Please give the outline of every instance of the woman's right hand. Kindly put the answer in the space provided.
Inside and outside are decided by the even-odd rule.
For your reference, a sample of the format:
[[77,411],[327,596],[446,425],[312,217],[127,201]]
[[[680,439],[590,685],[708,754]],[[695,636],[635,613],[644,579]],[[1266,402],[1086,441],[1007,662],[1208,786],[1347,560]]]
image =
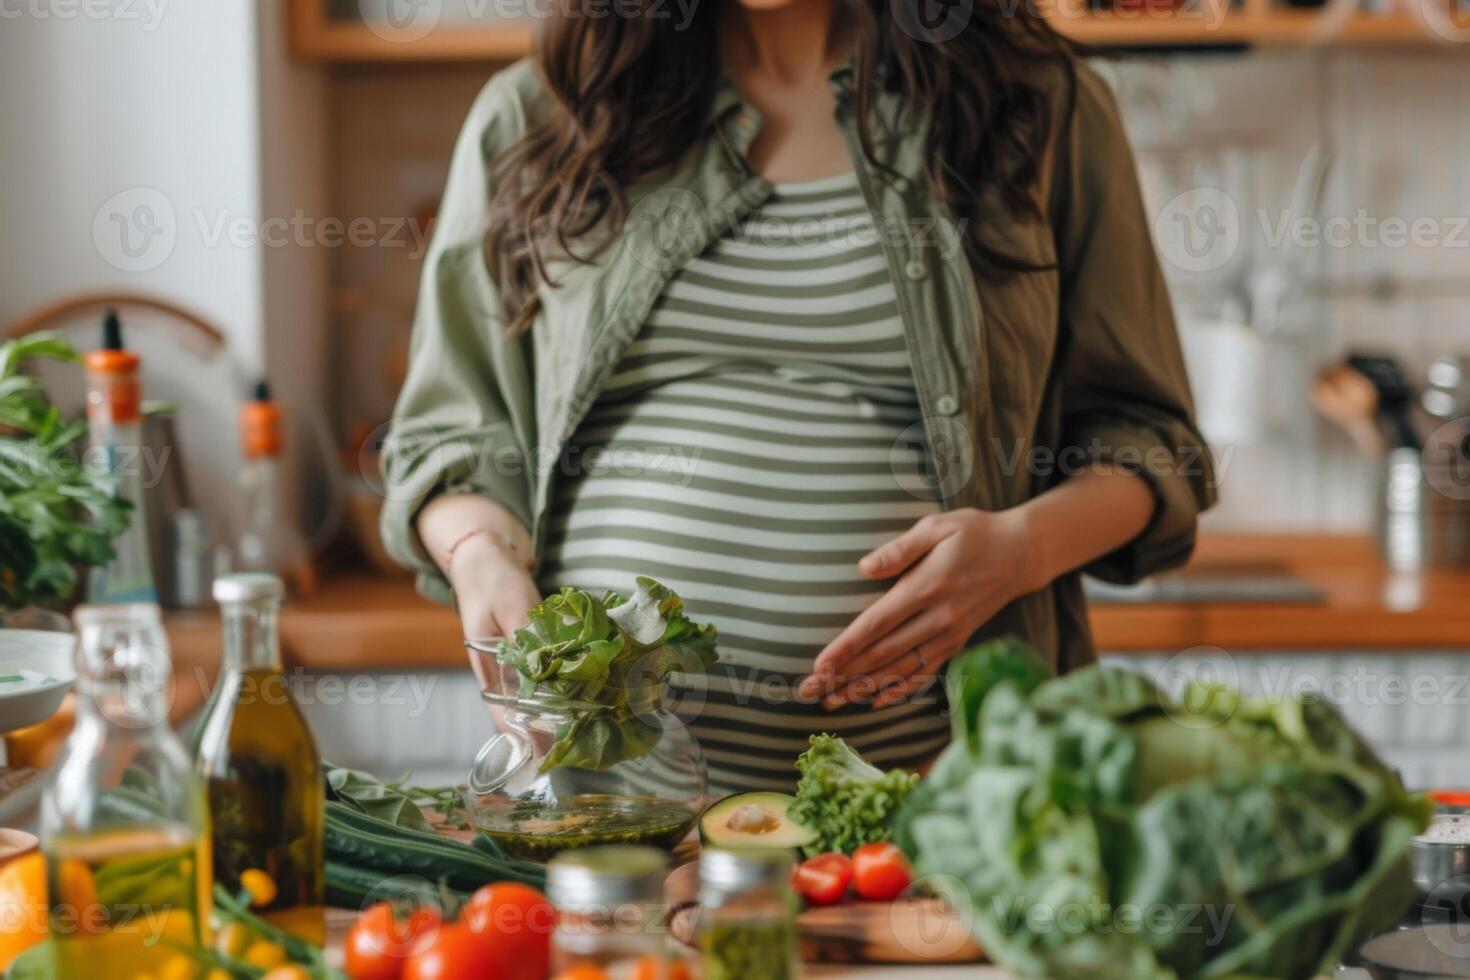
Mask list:
[[543,598],[523,561],[511,553],[492,534],[479,534],[462,542],[455,550],[447,572],[456,597],[465,637],[471,641],[513,636],[516,630],[529,624],[528,611],[540,603]]

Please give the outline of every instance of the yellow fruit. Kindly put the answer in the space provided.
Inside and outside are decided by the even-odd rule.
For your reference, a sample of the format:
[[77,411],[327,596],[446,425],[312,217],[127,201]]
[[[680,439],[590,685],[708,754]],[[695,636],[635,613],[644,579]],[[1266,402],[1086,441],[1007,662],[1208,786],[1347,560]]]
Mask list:
[[267,906],[274,901],[277,895],[277,886],[274,880],[267,872],[257,869],[250,869],[243,872],[240,877],[241,886],[250,894],[250,905],[257,908]]
[[210,970],[206,976],[205,980],[232,980],[231,975],[224,969],[216,967]]
[[310,973],[304,968],[295,964],[289,964],[272,968],[261,980],[310,980]]
[[232,921],[228,923],[218,932],[215,942],[215,947],[217,951],[231,958],[239,958],[250,944],[251,938],[250,930],[241,923]]
[[[60,864],[57,875],[59,884],[60,903],[72,910],[73,917],[88,931],[95,931],[99,917],[97,889],[92,871],[84,862],[76,859],[63,859]],[[93,928],[88,928],[89,922]]]
[[12,861],[0,871],[0,974],[8,969],[15,958],[28,949],[44,940],[47,935],[47,899],[44,857],[37,852]]
[[197,964],[187,956],[178,955],[171,958],[165,965],[160,975],[161,980],[195,980],[198,970]]
[[289,959],[285,951],[280,945],[264,940],[260,940],[251,944],[247,949],[243,957],[244,961],[250,965],[268,969],[286,964]]

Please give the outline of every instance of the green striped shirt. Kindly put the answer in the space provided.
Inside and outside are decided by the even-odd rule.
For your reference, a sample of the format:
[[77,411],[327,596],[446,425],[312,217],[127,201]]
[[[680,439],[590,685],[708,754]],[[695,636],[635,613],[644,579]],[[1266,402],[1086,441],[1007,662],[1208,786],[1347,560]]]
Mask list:
[[683,707],[705,750],[713,792],[791,789],[795,760],[813,733],[832,730],[880,766],[914,766],[930,757],[948,740],[942,701],[935,692],[878,712],[858,705],[833,713],[796,699],[795,688],[820,650],[884,591],[855,567],[860,557],[939,508],[926,488],[926,453],[909,357],[890,272],[853,174],[782,186],[734,232],[676,274],[568,448],[542,573],[544,587],[631,590],[636,575],[651,575],[681,593],[692,616],[719,628],[720,662],[708,678],[690,678]]

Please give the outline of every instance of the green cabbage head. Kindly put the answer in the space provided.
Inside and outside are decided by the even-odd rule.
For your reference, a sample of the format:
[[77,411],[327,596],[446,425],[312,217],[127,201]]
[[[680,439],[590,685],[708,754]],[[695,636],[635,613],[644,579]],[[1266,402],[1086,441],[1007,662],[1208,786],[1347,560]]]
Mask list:
[[955,739],[899,815],[897,838],[930,884],[973,921],[973,933],[993,958],[1019,976],[1092,980],[1250,976],[1301,979],[1329,973],[1359,934],[1392,926],[1414,899],[1405,857],[1409,840],[1428,825],[1430,801],[1411,794],[1327,703],[1309,698],[1251,701],[1224,687],[1194,685],[1176,702],[1139,673],[1095,666],[1052,680],[1037,655],[1015,641],[1001,641],[968,651],[951,665],[948,680]]

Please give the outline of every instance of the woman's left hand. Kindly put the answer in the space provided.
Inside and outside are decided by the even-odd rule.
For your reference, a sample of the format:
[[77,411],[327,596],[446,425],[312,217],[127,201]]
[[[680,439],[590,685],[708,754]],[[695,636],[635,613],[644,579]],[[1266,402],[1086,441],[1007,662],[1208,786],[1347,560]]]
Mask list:
[[1024,507],[998,512],[964,509],[926,516],[905,533],[863,557],[858,568],[871,579],[897,579],[887,593],[858,617],[815,658],[812,674],[797,689],[802,697],[822,696],[826,707],[833,710],[851,702],[872,699],[874,709],[898,703],[931,683],[947,661],[963,650],[975,632],[1009,602],[1044,585],[1039,546]]

